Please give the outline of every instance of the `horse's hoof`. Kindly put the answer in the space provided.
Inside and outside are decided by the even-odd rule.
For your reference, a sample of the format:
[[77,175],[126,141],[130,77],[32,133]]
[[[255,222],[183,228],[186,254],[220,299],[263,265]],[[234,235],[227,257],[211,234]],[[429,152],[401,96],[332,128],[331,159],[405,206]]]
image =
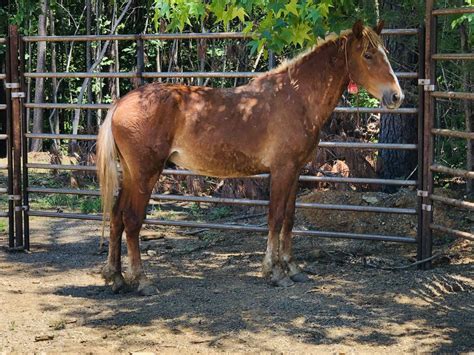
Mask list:
[[113,293],[117,294],[118,293],[130,291],[128,289],[128,286],[125,281],[124,278],[121,273],[116,273],[113,279],[112,288]]
[[116,275],[121,273],[118,273],[114,270],[107,264],[105,265],[104,265],[101,271],[101,274],[106,284],[111,283],[109,282],[114,282],[115,278]]
[[311,281],[307,274],[303,272],[300,272],[290,276],[291,280],[298,283],[303,283]]
[[137,290],[139,295],[144,296],[150,296],[158,294],[158,289],[149,282],[142,283],[141,282]]
[[290,287],[294,286],[295,283],[287,276],[285,277],[277,280],[273,280],[272,283],[274,286],[287,288]]

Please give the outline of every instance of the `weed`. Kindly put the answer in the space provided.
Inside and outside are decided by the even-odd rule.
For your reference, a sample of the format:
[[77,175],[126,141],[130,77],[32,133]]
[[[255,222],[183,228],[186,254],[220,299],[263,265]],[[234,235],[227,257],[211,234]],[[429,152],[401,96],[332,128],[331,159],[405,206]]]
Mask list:
[[209,217],[212,220],[216,220],[225,218],[230,216],[232,211],[232,209],[228,206],[220,206],[222,207],[218,207],[211,209]]

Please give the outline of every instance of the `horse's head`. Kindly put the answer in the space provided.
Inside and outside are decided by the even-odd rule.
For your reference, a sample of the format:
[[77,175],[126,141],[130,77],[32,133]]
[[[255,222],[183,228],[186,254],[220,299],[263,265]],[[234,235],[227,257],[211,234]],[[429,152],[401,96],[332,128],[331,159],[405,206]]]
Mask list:
[[382,21],[373,29],[364,26],[361,21],[357,21],[353,26],[352,31],[352,35],[345,46],[347,66],[350,77],[355,83],[364,87],[368,92],[381,101],[383,105],[390,109],[397,108],[401,105],[404,96],[397,79],[392,69],[387,57],[385,48],[379,35],[380,35],[383,25]]

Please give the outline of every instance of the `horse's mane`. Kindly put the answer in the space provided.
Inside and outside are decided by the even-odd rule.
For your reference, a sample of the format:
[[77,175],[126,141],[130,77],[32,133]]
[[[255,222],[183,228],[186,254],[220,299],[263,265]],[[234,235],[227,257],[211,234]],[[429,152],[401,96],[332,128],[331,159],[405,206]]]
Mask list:
[[[267,72],[267,74],[281,73],[303,61],[310,55],[316,51],[320,51],[324,47],[337,42],[341,38],[345,44],[347,39],[352,32],[352,29],[347,29],[337,34],[333,32],[329,34],[323,39],[319,39],[315,45],[291,59],[285,60],[275,68]],[[361,55],[370,47],[376,47],[380,46],[384,47],[383,43],[380,37],[372,28],[364,26],[362,33],[363,49]]]

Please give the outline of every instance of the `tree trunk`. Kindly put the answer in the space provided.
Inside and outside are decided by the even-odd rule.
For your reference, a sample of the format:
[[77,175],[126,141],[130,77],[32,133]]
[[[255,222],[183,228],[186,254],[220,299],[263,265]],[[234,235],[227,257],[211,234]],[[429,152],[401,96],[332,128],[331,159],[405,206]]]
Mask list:
[[[413,173],[417,163],[417,156],[416,151],[408,150],[392,150],[384,149],[379,151],[379,157],[377,169],[379,177],[385,179],[406,179]],[[381,118],[381,124],[379,140],[380,143],[408,143],[413,144],[417,139],[417,115],[384,114]],[[397,188],[392,186],[386,186],[385,191],[394,192]]]
[[[42,36],[46,36],[47,26],[48,0],[41,0],[41,13],[38,19],[38,35]],[[46,42],[38,42],[37,49],[37,59],[36,72],[45,72],[46,50]],[[43,129],[43,110],[37,107],[34,111],[32,133],[41,133]],[[35,103],[43,103],[44,99],[44,78],[37,78],[35,82]],[[31,151],[42,151],[42,139],[32,139],[31,144]]]
[[[105,55],[107,50],[110,43],[110,40],[105,42],[100,52],[97,56],[96,60],[88,70],[88,72],[93,72],[100,64],[102,60]],[[123,9],[122,12],[115,23],[113,23],[110,34],[114,34],[118,26],[121,22],[128,10],[131,4],[132,0],[128,0]],[[81,109],[75,109],[74,116],[72,128],[72,133],[77,135],[81,114]],[[82,105],[85,91],[90,82],[90,78],[83,79],[84,80],[79,93],[77,102]],[[71,151],[75,151],[75,147],[78,141],[75,140],[71,140]]]
[[[380,178],[389,179],[394,179],[398,178],[405,179],[413,175],[416,170],[417,164],[417,150],[393,150],[383,149],[379,151],[377,163],[377,173]],[[386,114],[381,114],[379,143],[407,143],[412,144],[417,142],[417,115]],[[409,44],[397,38],[388,37],[385,42],[391,57],[396,58],[398,63],[403,63],[400,68],[396,68],[397,62],[391,62],[394,67],[394,71],[403,71],[410,67],[415,66],[418,60],[424,60],[412,52],[409,48]],[[410,81],[402,80],[400,83],[405,92],[405,100],[402,106],[409,107],[417,107],[416,91],[410,93],[408,90],[413,88]],[[396,10],[400,4],[393,1],[380,2],[380,10]],[[399,188],[395,186],[385,185],[384,191],[389,192],[394,192]],[[401,27],[405,26],[405,20],[401,19],[397,26]]]
[[[474,132],[474,120],[473,105],[472,101],[464,100],[463,104],[465,119],[465,128],[467,132]],[[465,92],[471,92],[471,85],[472,65],[466,61],[462,61],[462,90]],[[464,21],[459,27],[460,31],[461,45],[462,52],[467,53],[471,52],[469,41],[469,31],[468,22]],[[466,159],[466,169],[470,171],[474,170],[474,140],[467,140],[466,145],[467,158]],[[473,181],[472,179],[466,179],[466,193],[471,194],[474,192]]]
[[[49,118],[50,129],[53,134],[60,134],[59,127],[59,114],[58,110],[53,110],[53,111]],[[57,72],[56,51],[56,43],[52,41],[51,46],[51,72]],[[53,103],[57,103],[58,94],[58,90],[56,90],[57,86],[58,86],[58,82],[57,78],[52,78],[52,87]],[[49,14],[50,33],[53,37],[55,35],[54,16],[51,10]],[[60,145],[60,139],[54,139],[53,142],[55,151],[59,151]]]
[[[91,34],[91,18],[92,14],[91,4],[91,0],[86,0],[86,34],[89,35]],[[87,70],[91,66],[92,62],[91,53],[91,42],[87,41],[86,44],[86,61],[85,65]],[[92,110],[87,110],[87,134],[93,134],[92,115]],[[87,88],[87,103],[92,103],[92,88],[90,84]]]

